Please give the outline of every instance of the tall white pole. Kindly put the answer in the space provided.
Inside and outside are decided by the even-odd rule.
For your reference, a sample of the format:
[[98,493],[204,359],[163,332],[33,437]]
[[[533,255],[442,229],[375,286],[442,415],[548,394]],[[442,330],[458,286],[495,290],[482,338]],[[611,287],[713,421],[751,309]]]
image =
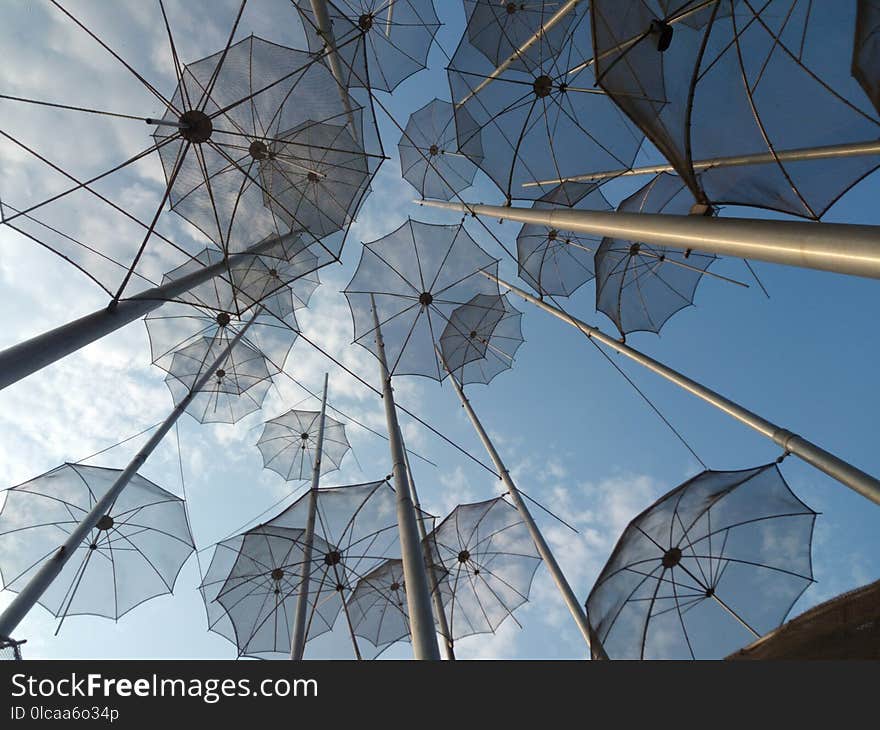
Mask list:
[[530,302],[579,330],[592,339],[601,343],[670,381],[746,425],[772,441],[788,452],[795,455],[873,502],[880,504],[880,480],[866,473],[802,437],[765,419],[712,390],[633,348],[523,290],[487,272],[483,274],[523,299]]
[[204,385],[221,367],[228,355],[248,329],[253,320],[252,318],[226,346],[210,367],[201,374],[186,397],[178,404],[127,466],[108,490],[70,534],[64,543],[37,571],[0,616],[0,638],[7,638],[36,603],[75,553],[89,533],[105,515],[109,514],[117,498]]
[[291,643],[291,660],[302,660],[307,639],[306,632],[306,619],[308,611],[309,584],[312,562],[318,494],[323,447],[328,386],[328,374],[325,373],[322,401],[318,424],[317,442],[313,459],[313,468],[311,488],[309,494],[308,511],[304,541],[303,565],[296,605],[293,632]]
[[598,212],[563,209],[523,208],[427,200],[417,201],[428,206],[478,215],[547,226],[555,229],[644,243],[687,251],[691,250],[815,269],[870,278],[880,278],[880,226],[781,220],[748,219],[619,212]]
[[104,308],[23,342],[0,351],[0,390],[128,324],[214,277],[222,274],[237,261],[269,250],[288,237],[300,235],[291,233],[280,237],[272,237],[238,254],[230,256],[228,260],[211,265],[163,285],[120,301],[114,306]]
[[373,300],[372,305],[387,427],[390,445],[397,504],[397,517],[410,629],[415,660],[440,660],[431,606],[431,597],[423,549],[419,536],[418,523],[411,495],[411,490],[393,395],[393,390],[375,304]]
[[431,551],[427,539],[427,534],[424,515],[418,495],[407,451],[404,443],[404,452],[405,464],[411,489],[411,496],[418,519],[418,525],[420,540],[423,550],[429,578],[435,618],[443,641],[444,652],[447,660],[455,660],[454,647],[454,641],[448,623]]
[[503,482],[539,553],[546,564],[555,583],[578,628],[582,634],[588,648],[590,647],[590,630],[585,612],[564,575],[550,548],[533,518],[502,460],[472,407],[462,388],[449,368],[438,346],[436,351],[471,422],[477,434],[495,466]]

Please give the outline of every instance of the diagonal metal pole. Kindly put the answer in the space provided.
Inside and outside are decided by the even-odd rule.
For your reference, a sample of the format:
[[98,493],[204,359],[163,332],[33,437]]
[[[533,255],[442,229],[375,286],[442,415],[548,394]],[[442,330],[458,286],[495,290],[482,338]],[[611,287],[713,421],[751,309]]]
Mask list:
[[588,337],[627,357],[689,392],[768,438],[788,452],[795,455],[875,503],[880,504],[880,481],[813,443],[771,422],[634,348],[625,344],[577,318],[488,272],[481,272],[487,277],[523,299],[535,305],[579,330]]
[[563,573],[550,548],[539,529],[513,480],[460,385],[448,366],[439,347],[435,347],[437,354],[477,434],[494,464],[519,514],[526,526],[538,551],[545,563],[584,639],[588,648],[590,647],[590,629],[585,612]]
[[[880,155],[880,141],[872,140],[863,142],[795,149],[712,158],[694,161],[690,166],[695,171],[785,162],[797,162]],[[523,188],[554,185],[566,182],[588,182],[620,177],[651,175],[667,172],[677,174],[676,168],[671,164],[663,164],[594,172],[560,178],[522,183]]]
[[425,525],[425,518],[418,495],[407,451],[404,447],[405,464],[411,490],[411,496],[418,519],[418,526],[420,541],[423,549],[430,586],[436,623],[443,640],[444,652],[447,660],[455,660],[454,641],[450,631],[432,556],[427,538],[427,531]]
[[281,241],[299,234],[290,233],[279,237],[272,237],[222,261],[165,284],[120,301],[113,307],[104,308],[23,342],[0,351],[0,390],[14,383],[128,324],[212,278],[226,273],[228,267],[239,259],[245,260],[250,256],[269,250]]
[[420,200],[423,205],[483,216],[548,226],[556,229],[639,242],[687,251],[691,250],[872,278],[880,278],[880,226],[781,220],[771,220],[636,213],[524,208],[427,200]]
[[186,397],[178,404],[126,467],[108,490],[70,534],[62,546],[37,571],[0,616],[0,638],[8,637],[20,622],[39,600],[44,592],[60,573],[88,535],[111,510],[118,497],[200,390],[222,365],[229,354],[255,320],[251,319],[223,349],[220,355],[199,377]]
[[309,581],[311,571],[319,484],[323,447],[328,387],[328,374],[325,373],[322,401],[318,424],[317,442],[313,462],[312,482],[309,494],[308,512],[304,540],[303,565],[299,591],[297,598],[290,654],[292,660],[302,661],[307,640],[306,633],[306,619],[308,611]]
[[412,498],[400,428],[396,411],[390,374],[388,370],[384,344],[374,299],[371,294],[372,306],[386,418],[393,468],[397,506],[397,517],[408,612],[414,655],[416,660],[441,660],[434,625],[431,603],[431,597],[423,549],[419,536],[418,524]]

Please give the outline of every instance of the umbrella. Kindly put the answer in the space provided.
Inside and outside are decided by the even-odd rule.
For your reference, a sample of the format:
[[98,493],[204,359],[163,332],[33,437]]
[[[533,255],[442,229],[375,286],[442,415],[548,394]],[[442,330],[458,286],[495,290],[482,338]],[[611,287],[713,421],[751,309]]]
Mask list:
[[595,658],[604,652],[609,658],[720,658],[780,625],[795,602],[812,581],[811,540],[816,514],[795,496],[774,464],[737,471],[704,471],[668,493],[629,522],[586,601]]
[[[700,204],[745,204],[817,219],[848,189],[878,166],[874,155],[839,156],[807,159],[789,152],[877,140],[880,124],[877,112],[852,73],[856,3],[816,3],[809,0],[735,0],[670,2],[666,0],[600,0],[590,3],[593,24],[596,80],[614,102],[634,120],[679,174]],[[743,165],[716,164],[713,160],[744,155],[760,155],[762,161]],[[610,169],[592,166],[580,172]]]
[[345,87],[353,88],[361,87],[390,92],[409,76],[426,67],[428,54],[440,24],[433,7],[433,0],[330,0],[325,3],[330,29],[323,29],[314,14],[311,0],[296,0],[296,6],[302,18],[310,51],[317,54],[328,47],[328,30],[335,49],[334,54],[339,58]]
[[[201,387],[186,407],[186,411],[201,423],[235,423],[251,413],[260,409],[272,383],[271,377],[279,372],[261,353],[245,343],[239,342],[229,353],[210,379]],[[203,337],[173,352],[165,380],[175,404],[179,404],[188,396],[207,367],[214,363],[228,343],[222,339]]]
[[[288,132],[321,123],[352,124],[359,140],[378,138],[369,128],[372,120],[346,95],[341,96],[331,72],[307,52],[282,46],[252,35],[215,54],[186,65],[172,101],[175,108],[188,109],[179,119],[177,113],[169,109],[162,121],[189,124],[182,132],[168,126],[159,126],[155,134],[156,142],[166,142],[159,151],[169,184],[171,208],[198,229],[224,252],[240,251],[269,235],[287,233],[290,229],[305,230],[308,224],[297,220],[295,212],[298,199],[291,194],[281,202],[263,183],[275,168],[308,167],[310,155],[301,160],[306,144],[301,138],[288,152],[281,138]],[[337,259],[342,246],[318,239],[321,232],[303,233],[321,265]]]
[[[223,636],[236,645],[239,656],[271,657],[280,654],[290,656],[292,627],[304,568],[304,531],[262,525],[217,543],[211,561],[200,586],[208,617],[209,629]],[[308,627],[309,638],[313,638],[331,630],[341,607],[341,598],[339,592],[330,592],[320,596],[313,595],[310,605],[311,622]],[[317,537],[314,545],[318,551],[326,551],[326,547]],[[314,564],[313,572],[320,569]]]
[[[109,511],[83,541],[57,577],[42,593],[39,602],[56,617],[63,619],[69,615],[96,615],[116,620],[149,599],[172,592],[178,573],[194,549],[183,500],[136,473]],[[122,474],[121,470],[78,464],[66,463],[38,477],[6,490],[6,499],[0,515],[0,568],[5,589],[18,592],[59,548],[76,526]]]
[[[582,285],[594,277],[594,256],[600,240],[593,236],[577,234],[538,224],[525,223],[517,237],[518,275],[543,296],[569,296]],[[534,209],[550,209],[573,205],[576,209],[596,211],[607,211],[612,208],[597,184],[563,183],[532,205]]]
[[523,341],[521,326],[522,313],[513,306],[506,295],[496,295],[478,294],[467,303],[454,310],[439,339],[440,350],[447,368],[461,385],[476,382],[487,384],[499,373],[512,367],[514,355]]
[[[596,307],[613,321],[622,335],[641,330],[657,333],[672,315],[693,303],[696,289],[703,275],[716,257],[710,254],[679,250],[605,237],[595,253],[596,284]],[[691,195],[679,176],[662,173],[618,205],[618,211],[686,215],[694,202]]]
[[[423,197],[450,200],[458,193],[473,184],[476,171],[475,161],[482,159],[480,136],[474,135],[468,141],[468,150],[466,155],[459,151],[456,133],[454,108],[451,103],[435,98],[410,116],[398,145],[402,175]],[[473,129],[473,121],[467,120],[467,126]],[[468,113],[463,111],[459,114],[463,116]]]
[[876,110],[880,113],[880,55],[880,49],[878,31],[880,27],[880,3],[876,0],[862,0],[857,3],[855,34],[852,63],[852,73],[870,99]]
[[402,560],[392,559],[381,564],[358,581],[346,603],[354,634],[373,644],[376,656],[393,644],[402,640],[408,640],[410,633]]
[[[553,27],[552,42],[537,42],[527,52],[517,56],[514,63],[498,65],[468,40],[475,26],[490,46],[508,46],[503,22],[486,23],[478,12],[472,14],[465,34],[447,67],[455,113],[460,152],[469,154],[471,140],[480,135],[482,159],[472,159],[499,187],[509,202],[514,199],[539,199],[551,191],[557,183],[522,187],[526,183],[561,178],[584,171],[630,168],[644,137],[607,96],[595,88],[591,69],[571,70],[585,58],[592,56],[586,2],[570,10],[568,20]],[[557,31],[564,31],[562,38],[556,39]]]
[[373,309],[374,304],[385,346],[389,374],[415,374],[442,380],[445,375],[434,349],[437,339],[457,307],[470,301],[478,294],[498,294],[498,286],[480,273],[496,270],[497,262],[472,239],[462,225],[436,225],[409,219],[396,230],[373,242],[364,244],[358,268],[344,291],[352,312],[356,343],[377,355],[376,330]]
[[[267,421],[257,444],[263,458],[263,466],[276,472],[286,480],[301,480],[311,478],[318,435],[320,412],[293,410]],[[325,416],[320,471],[321,475],[337,470],[350,447],[343,423]]]
[[487,501],[457,506],[426,538],[432,563],[443,567],[446,572],[439,584],[453,641],[474,634],[494,632],[513,611],[527,601],[533,577],[541,560],[530,535],[517,510],[499,496]]

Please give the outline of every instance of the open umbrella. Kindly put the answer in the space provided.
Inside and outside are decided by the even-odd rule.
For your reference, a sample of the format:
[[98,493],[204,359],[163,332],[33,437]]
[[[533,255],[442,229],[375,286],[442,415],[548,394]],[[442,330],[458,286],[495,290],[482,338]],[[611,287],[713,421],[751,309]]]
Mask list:
[[694,659],[699,658],[721,658],[781,624],[795,602],[812,581],[811,540],[816,513],[796,497],[774,464],[737,471],[704,471],[665,495],[629,523],[586,601],[592,636],[593,657]]
[[[267,421],[257,444],[263,458],[263,466],[276,472],[286,480],[302,480],[311,478],[316,454],[320,416],[319,412],[294,410]],[[350,447],[343,423],[325,416],[320,465],[320,475],[337,470]]]

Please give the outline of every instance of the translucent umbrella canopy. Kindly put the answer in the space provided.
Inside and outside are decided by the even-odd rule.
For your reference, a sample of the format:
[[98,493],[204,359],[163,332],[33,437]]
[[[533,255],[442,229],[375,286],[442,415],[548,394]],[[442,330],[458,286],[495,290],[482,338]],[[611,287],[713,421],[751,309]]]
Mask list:
[[[526,223],[521,228],[517,240],[518,275],[538,292],[546,296],[569,296],[582,285],[594,277],[594,256],[601,240],[597,237],[569,232],[538,224]],[[572,206],[580,210],[609,211],[612,207],[596,184],[563,183],[531,206],[538,209],[549,209]]]
[[317,271],[318,260],[298,234],[287,234],[279,239],[277,244],[259,255],[239,255],[230,259],[216,248],[206,248],[185,263],[165,274],[162,284],[170,282],[209,266],[225,262],[225,269],[222,274],[192,288],[174,300],[221,312],[231,312],[239,316],[259,304],[283,318],[297,309],[307,306],[311,295],[320,283]]
[[[540,199],[554,188],[558,180],[584,171],[627,168],[632,165],[644,136],[608,97],[595,88],[592,70],[581,65],[584,60],[592,57],[587,4],[582,2],[570,11],[571,17],[553,30],[565,30],[563,42],[536,43],[514,63],[500,66],[472,45],[466,32],[449,64],[448,72],[456,119],[459,149],[467,155],[471,141],[479,134],[482,141],[482,159],[473,161],[496,183],[507,199]],[[479,36],[496,45],[508,43],[503,24],[495,22],[486,26]]]
[[[326,7],[343,76],[343,83],[350,88],[362,87],[390,92],[411,75],[426,67],[428,54],[440,24],[433,6],[433,0],[327,0]],[[296,0],[296,6],[302,18],[310,51],[315,54],[327,48],[326,36],[314,14],[311,0]]]
[[[309,587],[310,596],[315,595],[314,600],[320,602],[320,597],[335,593],[344,595],[365,575],[387,560],[401,557],[396,512],[396,495],[388,482],[383,480],[364,484],[318,489],[315,533],[320,539],[313,555],[314,564]],[[265,525],[272,528],[305,529],[308,517],[310,494],[306,494]],[[432,526],[431,516],[423,514],[427,525]]]
[[781,624],[791,607],[812,581],[811,540],[816,514],[793,494],[775,463],[751,469],[724,472],[704,471],[667,494],[639,515],[626,528],[585,603],[591,628],[594,657],[601,654],[599,647],[612,659],[676,659],[721,658]]
[[292,312],[280,320],[272,311],[277,308],[264,301],[268,311],[261,309],[260,313],[246,312],[240,317],[229,311],[204,310],[193,306],[171,302],[163,305],[146,316],[145,322],[150,340],[152,363],[168,372],[175,353],[193,343],[207,338],[220,345],[231,341],[247,326],[241,342],[262,355],[268,360],[268,366],[276,372],[280,371],[297,336],[298,325]]
[[[435,98],[410,116],[398,145],[402,177],[412,185],[423,198],[450,200],[459,192],[473,184],[476,168],[474,161],[482,159],[480,135],[473,135],[468,141],[467,155],[459,151],[456,133],[454,108],[451,103]],[[463,110],[460,115],[467,114]]]
[[390,374],[415,374],[442,380],[445,374],[434,349],[439,337],[456,308],[470,301],[478,294],[498,294],[498,286],[480,272],[497,272],[497,261],[481,248],[461,225],[436,225],[409,219],[397,229],[379,240],[364,244],[358,268],[344,292],[352,312],[356,343],[378,356],[376,323],[373,310],[375,306]]
[[[697,287],[703,275],[716,257],[710,254],[666,248],[659,246],[605,238],[595,253],[596,284],[596,307],[613,321],[623,336],[634,331],[648,331],[657,333],[673,314],[692,304]],[[662,173],[617,206],[619,211],[687,215],[693,204],[692,195],[679,176]]]
[[[644,132],[679,173],[698,201],[705,204],[737,204],[767,208],[810,218],[819,218],[848,188],[878,166],[876,155],[794,161],[782,153],[803,149],[877,140],[880,118],[852,72],[856,3],[817,3],[806,0],[737,0],[670,2],[655,0],[602,0],[590,3],[595,41],[595,73],[599,84]],[[701,167],[698,162],[723,157],[764,154],[766,161],[761,164]]]
[[[251,413],[260,409],[272,383],[271,377],[278,372],[261,353],[245,343],[239,342],[223,360],[207,382],[200,387],[194,397],[186,406],[186,412],[202,423],[235,423]],[[190,393],[203,373],[217,361],[227,344],[221,339],[203,337],[173,352],[165,380],[175,404],[179,405]]]
[[378,653],[392,644],[402,640],[408,640],[410,633],[402,560],[396,559],[386,561],[360,579],[346,602],[354,633],[372,644]]
[[[264,468],[271,469],[288,481],[310,479],[312,475],[316,453],[320,416],[319,412],[297,410],[293,409],[276,418],[267,421],[257,444],[262,456]],[[337,470],[350,447],[345,431],[345,424],[325,415],[320,471],[321,475]]]
[[432,563],[444,567],[446,574],[439,584],[453,641],[474,634],[494,632],[515,609],[527,601],[534,574],[541,560],[527,529],[515,508],[500,497],[478,503],[459,505],[426,537]]
[[[208,618],[209,629],[225,637],[236,646],[238,654],[277,659],[279,654],[290,656],[293,623],[305,568],[304,531],[261,525],[218,543],[200,587]],[[326,592],[321,595],[310,592],[308,604],[310,618],[307,622],[307,637],[314,638],[331,630],[341,608],[342,598],[338,592]],[[314,538],[313,549],[321,553],[328,550],[320,538]],[[312,571],[319,570],[313,562]]]
[[[288,206],[295,201],[274,199],[264,185],[262,169],[276,165],[273,156],[283,155],[278,140],[285,134],[306,124],[328,123],[351,124],[359,140],[376,138],[362,109],[338,87],[330,71],[308,53],[250,36],[222,51],[184,66],[182,79],[171,101],[176,109],[187,109],[181,117],[169,109],[163,120],[188,124],[182,131],[168,126],[158,126],[155,135],[165,173],[169,183],[171,208],[207,236],[212,243],[225,252],[239,251],[272,234],[282,235],[292,228],[302,231],[322,264],[338,257],[339,251],[318,240]],[[302,151],[305,142],[287,155],[289,163]]]
[[[40,597],[39,602],[57,618],[88,614],[117,619],[149,599],[172,592],[178,573],[194,549],[183,500],[136,473],[109,511],[76,549],[58,576]],[[0,515],[0,568],[5,589],[16,592],[21,590],[121,475],[122,470],[66,463],[38,477],[6,490],[6,499]]]
[[487,384],[499,373],[512,367],[515,353],[523,341],[521,326],[522,313],[513,306],[506,295],[496,295],[478,294],[467,303],[454,310],[439,340],[440,348],[445,364],[457,381],[463,385],[476,382]]
[[[564,0],[558,2],[543,0],[522,0],[515,2],[492,0],[464,0],[464,7],[467,18],[466,36],[470,44],[482,52],[491,63],[497,66],[511,59],[511,65],[520,70],[526,70],[543,56],[561,53],[579,17],[576,12],[565,12],[556,18],[565,4]],[[540,37],[528,48],[523,51],[523,46],[532,40],[540,30]]]
[[349,125],[342,118],[334,122],[319,123],[307,121],[284,133],[270,143],[266,158],[260,164],[260,174],[264,195],[264,202],[287,227],[305,229],[316,238],[320,239],[342,230],[351,223],[360,204],[368,189],[373,170],[378,165],[365,153],[362,143],[356,140]]

